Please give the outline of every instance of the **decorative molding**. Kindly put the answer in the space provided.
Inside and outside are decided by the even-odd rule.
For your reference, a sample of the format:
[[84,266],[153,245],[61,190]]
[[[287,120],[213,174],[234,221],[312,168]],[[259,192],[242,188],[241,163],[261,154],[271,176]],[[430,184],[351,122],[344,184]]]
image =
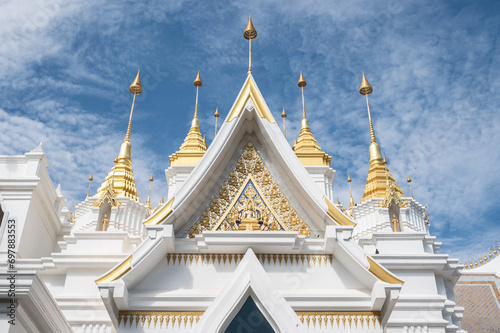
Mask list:
[[204,311],[119,311],[118,316],[118,328],[123,323],[122,327],[126,328],[128,324],[130,329],[135,322],[136,329],[140,323],[142,328],[157,328],[155,327],[161,328],[165,322],[164,328],[166,329],[170,326],[172,329],[177,324],[178,328],[182,325],[185,329],[188,325],[192,327],[194,321],[198,322]]
[[358,328],[358,326],[362,328],[371,328],[369,327],[376,328],[376,323],[378,323],[379,329],[381,324],[380,312],[371,311],[365,312],[349,311],[351,312],[329,311],[295,311],[301,321],[311,328],[311,325],[316,328],[327,327],[328,321],[333,329],[335,323],[338,329],[342,323],[342,328]]
[[[324,267],[333,265],[333,255],[325,254],[256,254],[256,256],[262,265],[275,265],[282,266],[280,265],[324,266]],[[208,265],[213,264],[225,265],[238,264],[242,259],[244,255],[242,254],[221,254],[209,253],[199,254],[180,253],[176,254],[166,254],[167,265]]]

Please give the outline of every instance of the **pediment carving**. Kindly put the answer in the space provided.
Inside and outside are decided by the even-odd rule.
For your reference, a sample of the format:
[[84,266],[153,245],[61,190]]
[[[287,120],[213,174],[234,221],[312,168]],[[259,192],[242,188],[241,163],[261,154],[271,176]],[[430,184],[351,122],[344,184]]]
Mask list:
[[306,237],[310,236],[310,231],[308,226],[299,216],[297,212],[290,204],[287,198],[281,191],[277,182],[273,180],[271,173],[265,166],[252,143],[249,142],[237,162],[236,166],[230,173],[217,194],[212,200],[197,222],[192,227],[189,232],[189,237],[193,237],[197,234],[201,234],[204,230],[235,231],[297,231]]

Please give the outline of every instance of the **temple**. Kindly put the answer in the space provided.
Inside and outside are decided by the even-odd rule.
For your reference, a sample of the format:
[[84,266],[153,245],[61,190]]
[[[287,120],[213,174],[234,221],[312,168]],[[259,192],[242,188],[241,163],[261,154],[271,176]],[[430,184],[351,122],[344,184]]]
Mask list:
[[[167,200],[151,204],[151,185],[145,203],[139,200],[132,165],[132,120],[136,96],[143,93],[139,73],[128,90],[134,95],[125,138],[112,168],[96,192],[82,188],[87,197],[71,212],[60,188],[54,187],[46,169],[49,164],[41,145],[21,156],[0,156],[0,236],[0,295],[1,309],[0,328],[2,332],[288,332],[408,332],[431,333],[466,332],[461,324],[465,308],[456,303],[455,294],[466,304],[466,286],[477,280],[476,275],[494,282],[472,285],[498,287],[498,275],[475,268],[458,284],[464,266],[459,261],[439,252],[441,245],[431,233],[427,210],[410,195],[405,195],[390,171],[374,132],[368,97],[374,91],[364,73],[360,73],[361,85],[359,91],[353,91],[352,99],[366,98],[368,114],[366,133],[367,150],[366,163],[367,177],[362,200],[355,202],[351,192],[350,207],[343,207],[334,197],[335,162],[319,145],[307,120],[315,114],[306,110],[306,75],[297,73],[302,102],[300,132],[292,147],[285,138],[285,109],[281,112],[283,130],[274,118],[252,75],[251,44],[258,35],[250,19],[244,33],[249,45],[249,66],[247,74],[233,79],[243,85],[230,110],[216,109],[215,120],[222,115],[220,129],[216,123],[214,140],[208,145],[199,125],[198,94],[202,83],[200,71],[195,78],[196,98],[194,115],[183,144],[170,155],[170,165],[165,171],[168,188]],[[8,229],[15,222],[17,237],[15,265],[9,266],[10,253]],[[15,298],[9,292],[12,275],[16,284]],[[15,308],[15,326],[9,323],[11,308]],[[366,117],[365,110],[359,109],[360,117]]]

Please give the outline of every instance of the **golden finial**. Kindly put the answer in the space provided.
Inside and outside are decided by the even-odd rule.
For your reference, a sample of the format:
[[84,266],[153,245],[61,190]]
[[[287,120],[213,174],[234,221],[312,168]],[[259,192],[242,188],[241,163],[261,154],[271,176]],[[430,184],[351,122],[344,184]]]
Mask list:
[[368,95],[372,93],[373,91],[372,87],[368,82],[365,76],[364,71],[361,85],[359,89],[360,94],[364,95]]
[[486,254],[484,254],[484,258],[485,262],[488,262],[488,258],[487,258]]
[[412,181],[409,175],[408,174],[407,181],[409,185],[411,196],[413,199],[413,195],[411,185],[411,181]]
[[89,178],[89,185],[88,189],[87,198],[89,197],[91,184],[93,180],[93,175],[92,172]]
[[295,150],[295,148],[297,144],[297,139],[298,138],[294,137],[294,142],[292,146],[292,150]]
[[360,94],[365,95],[367,104],[368,113],[369,119],[370,131],[371,143],[376,143],[376,140],[373,128],[370,109],[369,107],[368,96],[370,94],[374,91],[373,90],[371,86],[368,82],[365,76],[364,71],[363,73],[363,77],[361,85],[359,90]]
[[497,252],[498,253],[496,248],[494,245],[493,249],[494,247],[494,252],[495,256],[497,256]]
[[[133,100],[127,131],[125,139],[126,142],[130,142],[130,138],[131,126],[132,119],[134,108],[136,95],[138,95],[142,93],[142,86],[140,80],[140,70],[139,70],[135,79],[129,88],[129,91],[134,95]],[[123,156],[126,157],[128,156]]]
[[202,85],[202,79],[201,81],[199,70],[196,78],[194,82],[194,85],[197,87],[196,98],[195,113],[193,121],[193,126],[195,121],[196,119],[196,125],[199,126],[198,117],[198,99],[199,87],[203,86]]
[[465,269],[468,269],[468,264],[466,260],[465,263]]
[[149,179],[150,183],[148,196],[147,199],[145,206],[148,208],[149,212],[150,214],[151,212],[151,199],[150,201],[151,196],[151,192],[152,182],[154,181],[153,174],[151,174],[151,177]]
[[300,72],[300,78],[299,76],[298,86],[301,88],[302,92],[302,96],[303,114],[301,126],[302,130],[303,128],[307,128],[309,127],[306,115],[305,106],[304,92],[303,88],[306,86],[306,82],[303,77],[302,72]]
[[164,197],[162,196],[160,203],[161,204],[165,203],[164,202]]
[[351,185],[352,180],[349,174],[348,175],[347,181],[349,185],[350,195],[350,205],[349,210],[351,211],[352,209],[355,205],[352,194],[352,190]]
[[220,115],[218,111],[218,107],[217,106],[215,113],[214,112],[215,122],[215,137],[217,134],[218,126],[217,122]]
[[383,164],[387,164],[387,161],[384,155],[383,159],[382,163],[383,161]]
[[476,259],[474,259],[475,267],[478,267],[478,263]]
[[472,259],[471,261],[469,258],[470,263],[469,264],[470,269],[474,268],[473,267]]
[[338,197],[336,199],[336,204],[339,205],[340,203]]
[[483,260],[480,255],[480,262],[479,260],[481,266],[482,264],[483,266]]
[[129,88],[129,90],[132,94],[139,95],[142,93],[142,87],[140,79],[140,70],[139,70],[135,79]]
[[249,40],[249,67],[248,74],[251,74],[252,72],[251,52],[251,41],[257,37],[257,32],[254,27],[250,15],[249,20],[246,29],[245,29],[243,34],[245,39]]
[[281,116],[283,120],[283,130],[284,136],[286,139],[286,126],[285,119],[287,116],[286,111],[285,113],[285,109],[283,106],[283,112],[282,110]]

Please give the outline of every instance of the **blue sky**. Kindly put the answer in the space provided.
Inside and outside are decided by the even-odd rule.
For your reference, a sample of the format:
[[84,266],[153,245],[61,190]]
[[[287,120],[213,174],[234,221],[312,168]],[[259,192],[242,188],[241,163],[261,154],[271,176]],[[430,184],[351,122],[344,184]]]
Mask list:
[[248,45],[242,34],[250,14],[258,33],[253,47],[253,76],[277,121],[283,108],[287,109],[287,137],[291,143],[300,128],[301,94],[296,84],[301,70],[308,84],[304,91],[310,126],[321,147],[332,156],[332,167],[337,171],[333,194],[348,205],[347,173],[351,174],[354,198],[360,202],[368,167],[369,134],[365,100],[358,92],[363,70],[374,89],[370,102],[376,135],[391,171],[405,192],[409,192],[405,177],[410,174],[415,199],[430,209],[431,232],[443,243],[442,253],[449,253],[461,259],[472,258],[500,241],[499,213],[500,177],[500,118],[499,114],[500,66],[499,37],[500,5],[499,1],[411,1],[354,1],[348,2],[326,1],[148,1],[144,2],[116,1],[15,0],[0,4],[0,83],[2,94],[0,101],[0,154],[23,154],[42,142],[50,163],[49,172],[55,185],[60,184],[69,204],[83,200],[86,195],[89,173],[94,172],[94,193],[111,167],[125,134],[132,98],[127,89],[140,68],[144,92],[137,100],[132,129],[133,167],[140,197],[145,201],[149,175],[154,172],[153,203],[167,193],[164,171],[169,165],[168,156],[178,149],[187,133],[194,110],[195,96],[194,78],[199,69],[204,83],[200,90],[199,106],[201,129],[209,144],[213,138],[215,108],[225,117],[246,77]]

